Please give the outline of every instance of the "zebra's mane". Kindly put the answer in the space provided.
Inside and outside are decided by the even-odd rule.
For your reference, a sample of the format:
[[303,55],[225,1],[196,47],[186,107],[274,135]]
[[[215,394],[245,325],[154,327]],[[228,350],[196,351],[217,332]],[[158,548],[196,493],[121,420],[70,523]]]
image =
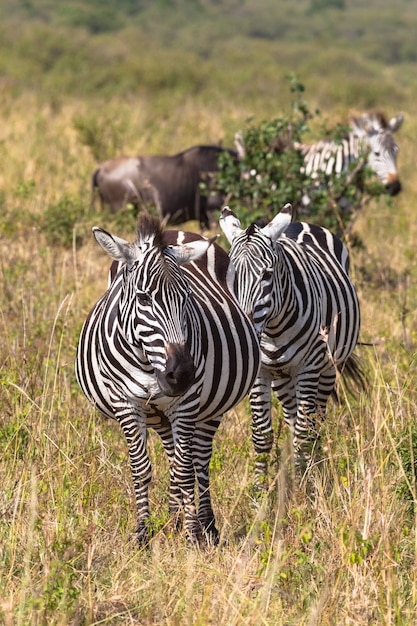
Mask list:
[[386,129],[388,126],[388,121],[386,115],[380,110],[371,110],[364,114],[355,116],[352,117],[352,120],[359,125],[362,125],[363,121],[367,119],[370,122],[376,122],[377,126],[382,129]]
[[137,243],[145,242],[152,240],[154,246],[158,247],[161,252],[166,247],[164,241],[164,232],[159,219],[143,211],[139,216],[137,224]]
[[255,223],[251,223],[246,230],[246,239],[248,240],[259,231],[259,226]]
[[386,116],[382,111],[378,110],[368,111],[367,116],[368,116],[370,120],[376,120],[380,127],[384,129],[388,127],[388,121]]

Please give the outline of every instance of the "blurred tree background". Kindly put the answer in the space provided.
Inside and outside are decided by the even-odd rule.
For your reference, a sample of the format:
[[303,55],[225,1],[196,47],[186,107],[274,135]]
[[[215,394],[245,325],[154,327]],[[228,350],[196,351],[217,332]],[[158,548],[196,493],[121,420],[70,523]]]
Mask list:
[[[294,118],[289,91],[289,77],[296,76],[305,89],[305,107],[312,113],[307,124],[301,123],[302,139],[306,143],[322,136],[324,127],[333,128],[348,121],[348,114],[379,107],[390,116],[401,111],[406,114],[406,128],[413,133],[411,116],[417,88],[415,79],[417,16],[415,0],[370,0],[365,4],[357,0],[205,0],[60,0],[0,0],[0,86],[2,93],[3,130],[0,134],[0,155],[13,137],[9,116],[19,117],[19,106],[38,136],[25,144],[26,155],[15,155],[22,165],[0,173],[0,186],[4,203],[13,177],[13,188],[28,182],[38,189],[40,181],[54,177],[55,193],[50,188],[47,205],[53,208],[69,202],[65,195],[78,195],[80,205],[88,201],[91,172],[95,163],[121,153],[174,153],[198,143],[220,143],[233,147],[235,133],[251,125],[261,133],[271,133],[271,120],[281,123]],[[38,141],[45,128],[52,136],[60,120],[66,126],[62,140],[73,144],[62,166],[47,164]],[[297,201],[296,182],[282,185],[268,201],[268,211],[275,211],[283,196],[290,201]],[[292,157],[282,164],[285,172],[295,171],[299,164]],[[34,158],[31,169],[24,158]],[[254,214],[262,214],[262,208],[255,206]],[[332,217],[325,225],[335,226]],[[247,191],[235,188],[235,195]]]
[[154,96],[166,91],[175,97],[230,98],[244,100],[250,110],[253,102],[262,102],[266,115],[273,114],[282,102],[282,79],[290,71],[301,72],[308,93],[313,93],[323,108],[351,106],[366,108],[390,102],[392,107],[403,102],[414,80],[414,65],[417,59],[415,36],[417,21],[415,0],[370,0],[366,3],[355,0],[216,0],[61,0],[0,0],[0,73],[3,85],[17,92],[28,87],[42,93],[45,97],[74,96]]

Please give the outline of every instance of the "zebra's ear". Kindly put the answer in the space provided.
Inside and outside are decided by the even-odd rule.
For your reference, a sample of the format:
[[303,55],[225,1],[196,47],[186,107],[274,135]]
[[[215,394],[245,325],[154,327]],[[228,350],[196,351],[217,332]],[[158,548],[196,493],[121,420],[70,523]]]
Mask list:
[[179,265],[182,265],[199,259],[206,253],[208,249],[217,238],[217,236],[210,239],[200,240],[184,244],[173,246],[169,246],[168,248],[174,255]]
[[240,227],[240,222],[236,215],[230,209],[227,205],[222,209],[221,216],[219,222],[220,226],[229,242],[231,244],[237,235],[238,235],[243,231]]
[[285,230],[290,223],[292,219],[292,204],[287,203],[277,215],[276,215],[271,222],[261,229],[261,232],[270,238],[273,242],[277,240]]
[[388,123],[388,127],[391,132],[394,132],[398,130],[401,126],[404,120],[404,116],[403,114],[399,114],[391,119]]
[[111,234],[104,230],[97,227],[93,227],[93,233],[97,242],[104,251],[113,259],[117,261],[121,261],[125,263],[129,266],[135,261],[130,244],[123,239]]

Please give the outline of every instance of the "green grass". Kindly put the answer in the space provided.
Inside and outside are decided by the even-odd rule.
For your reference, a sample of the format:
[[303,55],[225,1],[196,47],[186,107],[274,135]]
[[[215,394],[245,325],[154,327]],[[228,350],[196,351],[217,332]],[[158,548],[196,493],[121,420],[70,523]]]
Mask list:
[[[73,303],[67,302],[57,311],[48,349],[39,371],[44,391],[38,396],[22,381],[3,380],[2,400],[7,407],[2,432],[2,520],[1,529],[2,617],[6,624],[120,623],[341,624],[412,624],[416,614],[415,542],[414,517],[396,488],[409,475],[397,451],[399,426],[410,424],[416,408],[411,388],[416,384],[400,374],[388,385],[377,355],[370,353],[367,366],[371,377],[369,395],[356,400],[346,397],[343,408],[334,410],[322,433],[325,464],[314,472],[310,491],[290,484],[285,469],[285,435],[281,471],[271,468],[269,493],[260,509],[251,501],[252,463],[246,405],[228,414],[217,435],[212,467],[212,485],[214,504],[221,532],[220,547],[199,554],[188,548],[184,539],[162,525],[149,550],[139,551],[132,536],[135,521],[133,497],[125,446],[117,426],[96,416],[80,396],[68,368],[49,365],[69,357],[63,347],[71,342],[71,331],[66,324]],[[156,520],[163,520],[166,497],[166,466],[159,443],[151,437],[155,479],[150,498]],[[402,446],[407,445],[407,437],[402,432]],[[416,485],[409,483],[414,499]]]
[[[51,150],[40,133],[32,135],[18,108],[11,128],[24,146],[31,145],[42,165],[30,171],[30,184],[17,193],[20,168],[16,140],[10,149],[13,159],[7,166],[16,183],[5,189],[7,203],[1,219],[3,234],[0,242],[2,263],[0,356],[2,413],[0,474],[2,485],[0,535],[1,620],[6,624],[273,624],[414,624],[417,612],[414,458],[416,437],[413,425],[416,409],[416,283],[414,257],[415,225],[409,207],[415,193],[410,183],[394,203],[374,202],[358,220],[356,228],[367,244],[365,251],[353,250],[353,270],[362,305],[363,322],[362,339],[375,345],[360,348],[369,377],[369,389],[357,399],[342,393],[342,407],[332,406],[322,434],[325,463],[314,474],[312,492],[291,483],[285,470],[288,445],[285,428],[280,436],[281,468],[271,463],[269,493],[259,509],[253,500],[253,458],[247,402],[227,414],[216,438],[212,466],[213,502],[221,534],[220,547],[199,554],[189,549],[183,536],[174,534],[167,525],[167,464],[156,436],[149,438],[154,470],[151,500],[156,535],[149,551],[139,551],[132,535],[135,527],[135,507],[126,447],[118,425],[95,414],[78,389],[72,366],[80,327],[90,307],[105,289],[108,263],[87,233],[95,222],[129,239],[133,236],[135,222],[79,210],[74,233],[85,233],[82,242],[74,236],[70,245],[49,241],[52,231],[44,230],[49,209],[86,184],[78,172],[88,170],[88,152],[72,171],[72,150],[82,152],[70,129],[71,110],[54,117],[60,143],[67,150]],[[412,164],[415,145],[406,142],[402,162]],[[63,173],[56,160],[69,164]]]
[[[410,53],[415,32],[411,3],[401,2],[403,11],[384,3],[376,18],[374,5],[354,7],[343,17],[337,11],[324,15],[337,34],[345,26],[346,36],[330,47],[322,29],[324,16],[305,13],[307,3],[283,3],[281,38],[272,38],[273,23],[263,15],[254,18],[252,3],[232,4],[228,20],[218,18],[223,6],[205,2],[206,11],[183,23],[170,11],[164,20],[154,21],[151,6],[138,22],[148,29],[148,38],[137,38],[140,28],[133,19],[119,32],[92,35],[68,26],[74,15],[65,11],[37,27],[20,19],[20,4],[3,2],[0,8],[7,13],[0,45],[0,68],[3,79],[0,188],[0,622],[6,626],[97,624],[271,626],[414,626],[417,618],[416,464],[417,302],[416,226],[417,180],[415,176],[417,124],[413,115],[417,89]],[[294,484],[287,469],[288,445],[286,428],[281,430],[269,472],[269,492],[259,507],[253,499],[253,454],[247,401],[226,415],[215,439],[211,478],[213,503],[221,536],[219,548],[197,553],[189,548],[183,535],[173,533],[167,521],[168,464],[156,435],[149,438],[154,478],[150,495],[155,536],[149,550],[138,550],[134,539],[135,505],[126,446],[119,426],[93,412],[74,380],[74,357],[80,329],[89,309],[106,289],[108,262],[90,235],[93,224],[131,240],[136,226],[131,213],[114,215],[90,209],[90,178],[99,156],[113,150],[128,153],[173,153],[200,142],[233,145],[233,137],[252,113],[260,122],[288,110],[287,74],[296,69],[307,88],[306,99],[331,123],[346,121],[349,110],[379,105],[391,116],[402,110],[407,118],[398,136],[403,193],[389,202],[373,200],[355,222],[355,231],[366,247],[352,249],[352,272],[362,305],[362,341],[372,345],[359,348],[369,379],[367,391],[356,398],[341,389],[341,406],[331,405],[322,431],[324,462],[314,470],[310,487]],[[83,134],[95,124],[102,136],[96,154],[83,143]],[[50,64],[54,41],[63,48],[60,63]],[[263,40],[250,34],[251,26],[265,33]],[[278,435],[280,410],[275,404],[275,428]],[[350,29],[355,13],[363,28]],[[392,57],[396,50],[403,57],[393,65]],[[171,59],[159,76],[159,64]],[[381,50],[390,58],[381,64]],[[189,28],[198,26],[198,38]]]

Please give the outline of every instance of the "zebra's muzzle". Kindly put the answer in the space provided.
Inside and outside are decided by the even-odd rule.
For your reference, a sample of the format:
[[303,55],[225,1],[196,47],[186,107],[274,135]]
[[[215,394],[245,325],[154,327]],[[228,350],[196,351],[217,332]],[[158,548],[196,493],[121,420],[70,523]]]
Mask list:
[[194,382],[196,369],[188,347],[183,343],[173,343],[167,345],[166,352],[166,367],[164,371],[157,371],[156,375],[158,383],[163,393],[169,396],[179,396],[185,393],[191,386]]
[[393,180],[389,182],[386,186],[386,188],[390,196],[394,196],[398,194],[401,190],[401,184],[399,180],[397,179],[393,179]]

